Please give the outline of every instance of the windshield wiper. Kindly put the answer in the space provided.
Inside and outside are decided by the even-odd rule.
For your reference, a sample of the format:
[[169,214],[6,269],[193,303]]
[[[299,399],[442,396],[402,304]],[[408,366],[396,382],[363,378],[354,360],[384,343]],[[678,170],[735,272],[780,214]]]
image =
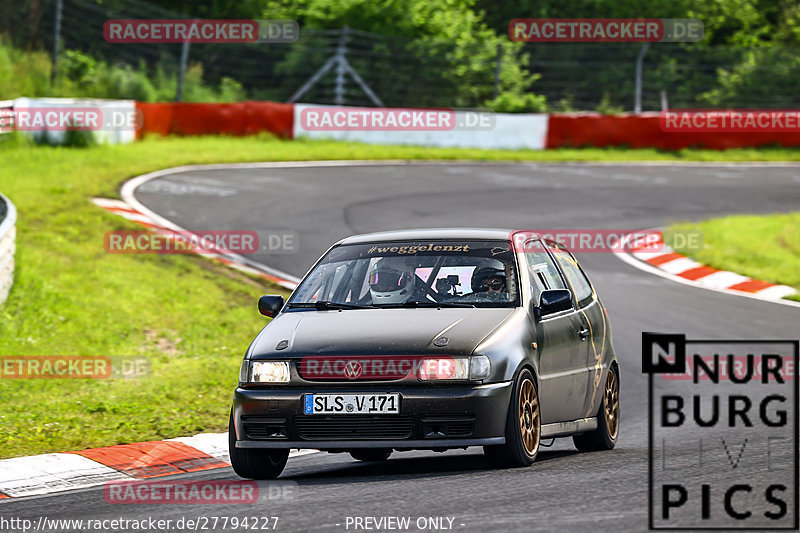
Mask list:
[[437,304],[437,306],[442,307],[468,308],[475,308],[475,305],[470,303],[454,302],[442,302]]
[[314,302],[294,302],[289,304],[288,308],[314,308],[318,310],[330,310],[353,309],[373,309],[378,307],[371,305],[366,305],[346,303],[334,302],[327,300],[321,300]]
[[384,304],[379,306],[388,308],[393,307],[425,307],[438,308],[443,307],[466,308],[474,308],[475,304],[455,302],[440,302],[412,300],[396,304]]

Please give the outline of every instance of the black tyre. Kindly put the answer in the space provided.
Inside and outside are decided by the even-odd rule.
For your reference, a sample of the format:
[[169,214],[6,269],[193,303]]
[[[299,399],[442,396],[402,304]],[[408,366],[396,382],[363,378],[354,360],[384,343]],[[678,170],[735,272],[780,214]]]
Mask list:
[[288,449],[237,448],[235,447],[236,438],[232,412],[229,423],[229,454],[232,467],[236,474],[244,478],[260,480],[277,478],[282,472],[287,462],[289,453]]
[[598,412],[598,425],[597,429],[573,437],[574,444],[578,450],[583,452],[609,450],[614,448],[619,434],[620,422],[619,381],[615,366],[608,373],[602,403]]
[[374,448],[366,448],[349,451],[352,458],[359,461],[372,462],[378,462],[387,460],[392,453],[392,449]]
[[541,431],[541,420],[537,388],[531,372],[527,370],[523,370],[516,380],[508,412],[505,435],[506,443],[502,445],[484,446],[484,452],[490,465],[494,467],[517,467],[528,466],[534,462],[539,450]]

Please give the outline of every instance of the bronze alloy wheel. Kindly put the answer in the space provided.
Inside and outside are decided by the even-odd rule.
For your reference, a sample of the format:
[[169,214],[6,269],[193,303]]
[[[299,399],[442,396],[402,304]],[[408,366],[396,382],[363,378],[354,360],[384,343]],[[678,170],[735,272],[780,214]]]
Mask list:
[[608,374],[605,391],[605,416],[608,435],[612,440],[616,440],[619,428],[619,416],[620,410],[618,381],[615,373],[612,369]]
[[602,400],[597,413],[598,427],[594,430],[573,436],[573,441],[577,449],[582,452],[605,450],[610,450],[614,448],[620,431],[620,398],[618,369],[612,364],[608,371],[605,387],[599,391],[602,395]]
[[534,385],[530,379],[525,379],[521,386],[519,397],[519,419],[521,439],[527,453],[532,456],[536,455],[539,446],[540,430],[539,415],[540,417],[538,398]]
[[531,465],[535,460],[539,450],[541,431],[540,408],[534,378],[530,370],[522,369],[515,381],[506,416],[505,443],[500,445],[484,446],[484,452],[490,465],[494,467],[522,467]]

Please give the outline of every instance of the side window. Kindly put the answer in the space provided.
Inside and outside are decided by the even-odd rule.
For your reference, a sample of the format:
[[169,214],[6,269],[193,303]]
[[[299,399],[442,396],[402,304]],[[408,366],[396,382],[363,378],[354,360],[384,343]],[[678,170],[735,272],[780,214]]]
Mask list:
[[538,242],[526,244],[525,250],[534,250],[526,252],[526,261],[528,265],[528,273],[530,282],[533,292],[534,301],[538,301],[540,295],[543,290],[554,289],[561,289],[565,288],[563,281],[556,267],[548,253],[541,247],[541,243]]
[[566,250],[563,246],[557,243],[548,243],[549,248],[560,265],[567,279],[569,286],[568,288],[572,291],[581,308],[590,302],[592,298],[593,292],[591,285],[589,281],[578,265],[577,261],[571,253]]

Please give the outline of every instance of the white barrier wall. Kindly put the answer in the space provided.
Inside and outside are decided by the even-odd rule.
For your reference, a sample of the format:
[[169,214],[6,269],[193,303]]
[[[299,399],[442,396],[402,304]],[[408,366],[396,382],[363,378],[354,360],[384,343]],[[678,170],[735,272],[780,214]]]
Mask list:
[[[354,109],[341,106],[329,106],[306,104],[295,104],[293,134],[295,138],[321,139],[358,142],[370,144],[409,145],[490,149],[544,149],[547,137],[548,114],[510,114],[466,111],[454,111],[456,128],[445,131],[401,131],[347,130],[343,129],[322,131],[313,131],[304,127],[303,111],[310,108],[317,110]],[[491,118],[489,125],[477,126],[473,124],[487,117]],[[415,112],[424,110],[406,109],[401,111]]]
[[[16,224],[17,213],[13,204],[4,196],[0,193],[0,204],[4,204],[5,210],[5,216],[0,219],[0,304],[2,304],[6,299],[13,283]],[[0,213],[4,209],[0,207]]]
[[[117,144],[124,144],[132,142],[136,139],[135,119],[132,123],[127,117],[137,117],[137,112],[134,100],[83,99],[69,98],[33,98],[21,97],[14,100],[14,106],[15,110],[34,108],[89,108],[98,109],[102,116],[102,123],[97,131],[93,131],[94,138],[100,143]],[[60,144],[64,140],[65,131],[52,130],[47,132],[48,137],[54,142]],[[37,132],[28,131],[24,134],[33,135],[41,135]]]

